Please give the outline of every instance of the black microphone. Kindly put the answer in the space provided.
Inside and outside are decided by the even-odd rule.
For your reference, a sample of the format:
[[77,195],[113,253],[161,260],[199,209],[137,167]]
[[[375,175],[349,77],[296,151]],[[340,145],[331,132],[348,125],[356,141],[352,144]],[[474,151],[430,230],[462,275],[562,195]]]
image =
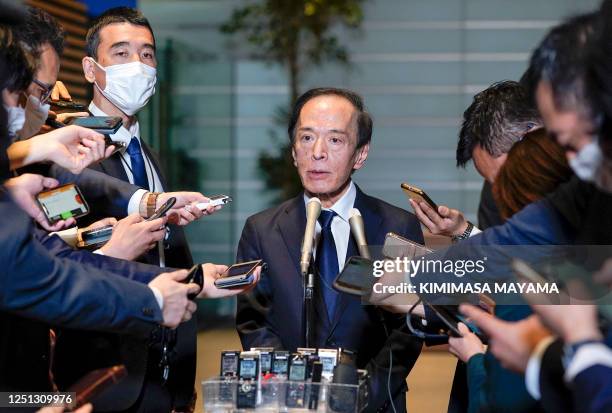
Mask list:
[[316,226],[317,221],[321,211],[321,201],[316,197],[309,200],[306,206],[307,221],[302,244],[300,265],[301,273],[303,276],[307,275],[312,255],[313,244]]
[[360,212],[357,208],[352,208],[350,212],[349,225],[350,223],[351,232],[356,241],[358,248],[360,256],[367,259],[371,259],[371,255],[368,246],[365,234],[364,223]]

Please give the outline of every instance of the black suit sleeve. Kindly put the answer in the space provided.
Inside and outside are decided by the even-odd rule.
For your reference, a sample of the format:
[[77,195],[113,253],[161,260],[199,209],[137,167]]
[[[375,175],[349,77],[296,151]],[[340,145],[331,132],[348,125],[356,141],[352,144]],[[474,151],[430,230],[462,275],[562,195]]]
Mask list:
[[0,201],[0,215],[3,229],[0,233],[0,262],[3,269],[0,273],[0,309],[19,315],[56,325],[81,329],[95,329],[116,332],[129,331],[146,337],[162,318],[162,314],[154,295],[148,286],[111,274],[100,271],[91,266],[85,267],[69,260],[57,259],[49,255],[45,248],[31,236],[32,224],[28,217],[12,202],[8,200],[5,194]]
[[87,168],[77,175],[72,173],[65,169],[54,164],[49,169],[49,176],[58,180],[60,184],[75,183],[79,188],[83,194],[91,210],[93,210],[97,216],[109,216],[120,218],[127,216],[127,209],[129,201],[133,194],[140,188],[136,186],[92,169]]
[[[282,344],[279,335],[270,323],[267,315],[270,310],[272,293],[270,280],[263,272],[260,280],[254,289],[246,294],[239,295],[237,301],[237,307],[236,324],[243,348],[248,349],[252,347],[273,347],[281,350]],[[237,252],[237,262],[249,261],[261,258],[261,250],[257,231],[251,219],[248,219],[242,233]]]

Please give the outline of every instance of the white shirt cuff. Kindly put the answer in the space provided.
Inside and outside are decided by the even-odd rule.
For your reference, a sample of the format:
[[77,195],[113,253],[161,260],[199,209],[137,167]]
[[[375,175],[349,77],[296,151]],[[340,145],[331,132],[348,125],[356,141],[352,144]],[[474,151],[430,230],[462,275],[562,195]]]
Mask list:
[[603,343],[590,343],[580,347],[572,359],[565,373],[565,377],[566,382],[570,382],[574,380],[576,376],[585,370],[595,365],[602,365],[612,368],[612,350]]
[[164,303],[163,296],[160,291],[156,288],[149,285],[149,287],[152,291],[154,295],[159,306],[160,310],[163,310],[163,305]]
[[127,210],[127,214],[129,215],[135,213],[139,213],[140,202],[141,202],[143,195],[148,192],[149,191],[147,191],[143,189],[138,189],[132,196],[129,201]]
[[105,256],[104,252],[101,251],[101,249],[97,249],[93,251],[94,254],[98,254],[104,256]]
[[546,350],[555,340],[554,336],[550,336],[543,339],[539,342],[530,356],[525,373],[525,384],[528,392],[536,401],[541,399],[539,380],[542,358]]
[[63,239],[62,240],[68,244],[73,247],[75,247],[77,243],[77,237],[78,227],[74,227],[65,230],[54,232],[49,233],[49,236],[56,235]]
[[474,225],[469,235],[469,237],[471,237],[478,234],[478,233],[483,232],[480,229],[475,226]]

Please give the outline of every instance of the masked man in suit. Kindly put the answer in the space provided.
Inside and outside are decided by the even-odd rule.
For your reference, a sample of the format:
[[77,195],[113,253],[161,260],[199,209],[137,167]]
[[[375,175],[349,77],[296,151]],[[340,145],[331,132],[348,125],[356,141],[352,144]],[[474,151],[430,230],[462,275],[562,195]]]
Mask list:
[[[293,158],[304,189],[297,197],[250,217],[244,227],[237,254],[237,262],[262,258],[269,266],[255,290],[238,300],[237,327],[244,348],[266,346],[293,351],[303,344],[303,280],[300,274],[300,249],[306,223],[305,203],[312,197],[319,197],[323,208],[316,227],[316,248],[314,265],[318,273],[314,304],[316,317],[315,346],[321,348],[344,348],[356,352],[357,368],[367,368],[372,377],[368,411],[391,411],[390,393],[397,411],[405,411],[406,377],[420,353],[422,343],[407,332],[403,320],[376,307],[363,305],[358,297],[334,291],[331,286],[335,277],[343,267],[347,257],[358,255],[356,243],[351,236],[348,219],[352,208],[358,208],[363,218],[367,241],[372,245],[382,245],[386,234],[391,231],[423,244],[423,235],[417,219],[409,213],[363,193],[351,179],[352,173],[364,166],[369,150],[373,121],[365,110],[361,97],[350,91],[332,88],[321,88],[308,91],[298,99],[294,107],[289,127]],[[393,350],[390,388],[387,387],[390,348]]]

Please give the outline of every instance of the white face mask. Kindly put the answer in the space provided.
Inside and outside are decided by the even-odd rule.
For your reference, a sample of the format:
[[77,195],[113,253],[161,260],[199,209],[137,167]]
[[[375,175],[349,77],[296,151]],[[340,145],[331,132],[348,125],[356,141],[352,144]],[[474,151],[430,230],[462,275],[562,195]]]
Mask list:
[[22,129],[17,132],[18,139],[27,139],[37,134],[45,123],[47,119],[50,108],[50,104],[41,104],[40,100],[36,97],[29,95],[26,103],[25,112],[25,121]]
[[95,64],[106,73],[106,86],[103,90],[96,82],[95,85],[105,97],[124,113],[129,116],[136,113],[146,105],[151,97],[155,93],[156,75],[156,69],[138,61],[124,64],[120,64],[104,67],[100,66],[96,61],[92,59]]
[[569,160],[569,165],[576,175],[582,180],[590,182],[594,182],[600,165],[601,165],[603,159],[603,155],[597,139],[594,139],[593,141],[578,151],[575,157]]
[[9,137],[12,142],[17,136],[17,132],[23,128],[25,121],[25,110],[19,106],[4,106],[5,110],[7,111],[8,125],[7,124]]

